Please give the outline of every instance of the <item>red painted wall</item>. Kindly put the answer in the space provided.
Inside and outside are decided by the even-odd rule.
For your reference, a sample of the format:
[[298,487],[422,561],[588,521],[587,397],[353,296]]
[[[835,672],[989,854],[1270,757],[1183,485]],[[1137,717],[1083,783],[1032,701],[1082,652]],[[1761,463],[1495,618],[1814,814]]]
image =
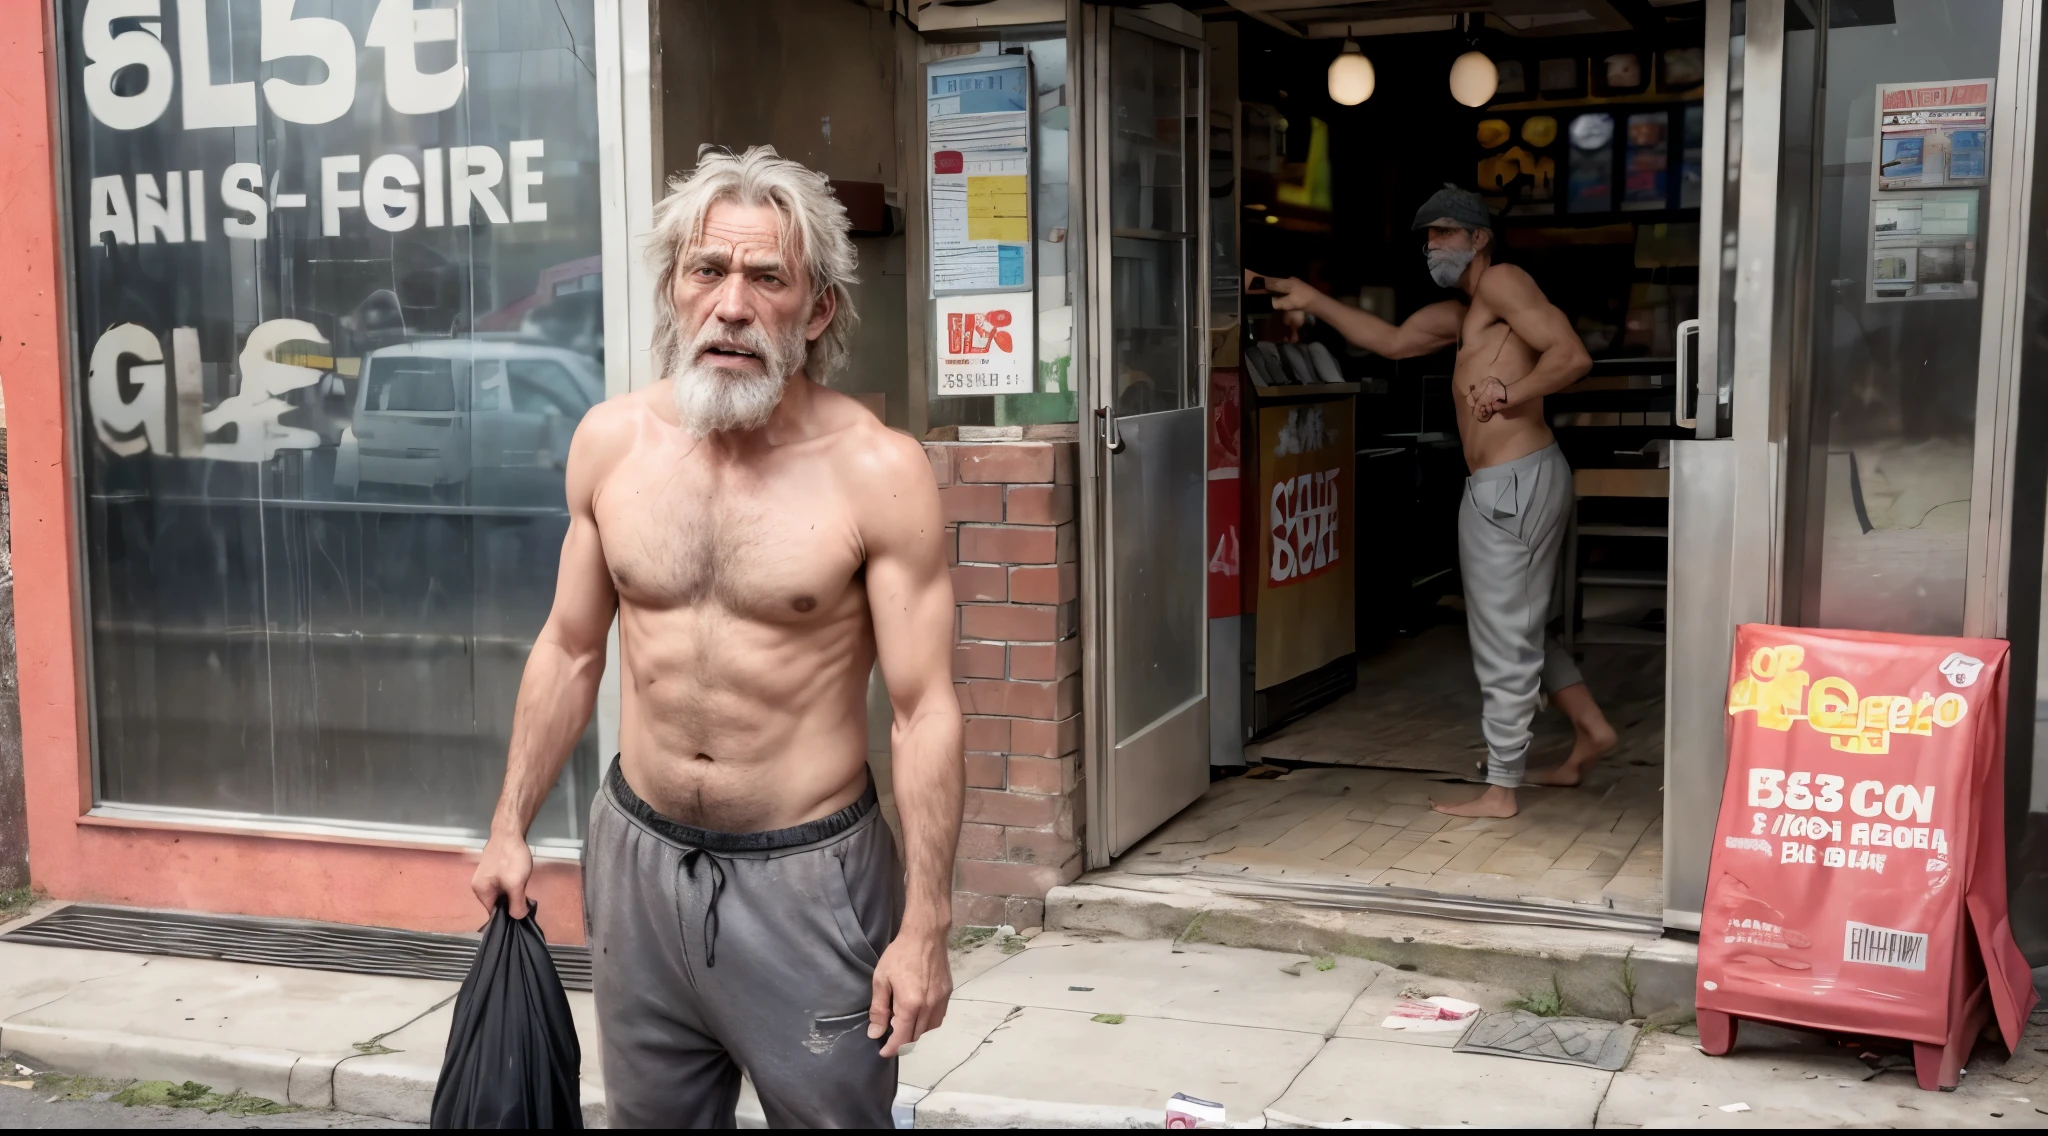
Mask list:
[[[80,823],[91,802],[80,630],[65,388],[66,358],[53,158],[52,80],[47,49],[49,3],[12,0],[0,4],[0,298],[0,385],[6,400],[20,690],[26,770],[32,880],[53,897],[130,905],[305,918],[436,931],[470,930],[481,924],[482,913],[467,890],[474,857],[458,852]],[[580,879],[575,865],[543,864],[532,887],[551,939],[582,941]]]

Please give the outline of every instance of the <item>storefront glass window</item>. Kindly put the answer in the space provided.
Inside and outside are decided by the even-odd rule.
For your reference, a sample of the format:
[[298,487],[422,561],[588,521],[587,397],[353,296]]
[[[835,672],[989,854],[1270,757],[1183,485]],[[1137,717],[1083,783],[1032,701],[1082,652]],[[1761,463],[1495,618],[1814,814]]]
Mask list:
[[[1991,98],[1998,68],[2002,0],[1897,0],[1887,5],[1826,5],[1824,79],[1811,167],[1818,182],[1810,278],[1811,356],[1807,418],[1792,430],[1806,441],[1800,518],[1792,535],[1797,621],[1810,626],[1956,635],[1962,631],[1983,298],[1981,234],[1990,197],[1989,167],[2012,156],[1989,153]],[[1814,34],[1797,5],[1788,5],[1788,61],[1801,37]],[[1787,122],[1799,116],[1788,94]]]
[[[563,467],[575,424],[604,395],[593,0],[343,0],[297,5],[241,0],[64,0],[62,57],[94,735],[98,803],[483,832],[501,777],[520,671],[550,605],[565,521]],[[599,769],[595,730],[587,731],[533,831],[539,842],[575,840]]]

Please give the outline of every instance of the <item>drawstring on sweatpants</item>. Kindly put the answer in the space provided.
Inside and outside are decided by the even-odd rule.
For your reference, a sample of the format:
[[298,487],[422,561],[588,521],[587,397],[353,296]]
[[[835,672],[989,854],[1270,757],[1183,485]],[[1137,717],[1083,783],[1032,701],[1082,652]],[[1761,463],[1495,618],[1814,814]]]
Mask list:
[[704,919],[703,930],[706,946],[706,968],[716,967],[716,941],[719,928],[718,905],[726,884],[726,874],[718,856],[700,847],[692,847],[684,851],[681,862],[687,877],[694,882],[696,862],[701,859],[708,863],[711,870],[712,888]]

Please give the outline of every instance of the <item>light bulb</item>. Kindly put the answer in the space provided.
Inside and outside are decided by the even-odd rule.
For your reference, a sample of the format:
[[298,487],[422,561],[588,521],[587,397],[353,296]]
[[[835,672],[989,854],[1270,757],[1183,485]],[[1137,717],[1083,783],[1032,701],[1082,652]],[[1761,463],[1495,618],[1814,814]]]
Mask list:
[[1328,92],[1332,101],[1345,106],[1355,106],[1367,101],[1374,93],[1376,82],[1375,69],[1355,41],[1346,39],[1340,53],[1330,65],[1328,71]]
[[1476,108],[1485,105],[1494,95],[1498,86],[1498,73],[1495,63],[1481,51],[1473,50],[1460,55],[1453,63],[1449,75],[1449,86],[1454,99],[1464,106]]

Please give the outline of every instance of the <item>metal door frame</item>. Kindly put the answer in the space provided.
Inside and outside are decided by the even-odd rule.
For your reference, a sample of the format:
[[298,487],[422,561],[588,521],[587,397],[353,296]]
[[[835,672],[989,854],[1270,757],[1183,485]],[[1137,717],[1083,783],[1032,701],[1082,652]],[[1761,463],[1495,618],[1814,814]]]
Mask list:
[[[1078,470],[1080,497],[1080,596],[1083,645],[1083,726],[1082,815],[1084,864],[1089,868],[1107,867],[1112,858],[1109,829],[1113,811],[1111,765],[1116,750],[1114,657],[1111,652],[1110,558],[1106,528],[1108,452],[1099,431],[1097,410],[1113,410],[1113,385],[1108,379],[1114,359],[1110,177],[1109,76],[1112,30],[1121,27],[1190,49],[1199,71],[1195,151],[1184,156],[1188,175],[1195,178],[1194,211],[1188,222],[1196,258],[1188,279],[1196,399],[1187,407],[1206,409],[1209,366],[1207,304],[1209,211],[1206,147],[1208,43],[1135,14],[1081,0],[1068,0],[1069,27],[1078,29],[1073,63],[1080,106],[1074,120],[1075,197],[1072,212],[1080,216],[1076,298],[1084,329],[1075,342],[1082,404]],[[1198,638],[1203,657],[1197,670],[1203,688],[1195,712],[1207,729],[1207,619]],[[1194,755],[1207,769],[1207,746]]]
[[[1991,126],[1994,163],[1986,192],[1991,206],[1984,210],[1983,324],[1980,344],[1963,635],[2007,638],[2013,551],[2014,462],[2018,428],[2028,247],[2035,146],[2042,14],[2040,0],[2006,0],[2002,12],[1999,59]],[[2007,744],[2030,754],[2032,738],[2014,738]],[[2033,643],[2038,629],[2020,628],[2021,642]]]

